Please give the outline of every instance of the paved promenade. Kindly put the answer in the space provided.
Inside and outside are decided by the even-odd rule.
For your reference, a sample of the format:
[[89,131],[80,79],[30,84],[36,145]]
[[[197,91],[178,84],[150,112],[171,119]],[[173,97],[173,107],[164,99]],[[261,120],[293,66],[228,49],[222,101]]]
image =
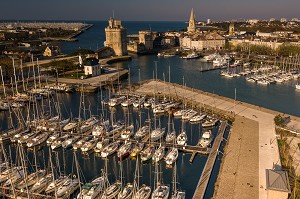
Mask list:
[[[233,148],[231,149],[239,148],[239,152],[236,152],[240,159],[236,159],[231,164],[227,164],[228,168],[222,168],[220,176],[221,174],[229,172],[228,176],[232,172],[235,184],[246,183],[245,188],[248,186],[253,188],[253,196],[259,196],[259,198],[263,199],[267,198],[266,183],[266,178],[265,169],[272,169],[275,165],[281,168],[281,165],[276,138],[274,120],[275,115],[280,114],[277,112],[249,104],[232,100],[224,97],[207,93],[192,89],[187,89],[175,84],[171,84],[153,80],[145,83],[137,90],[137,93],[144,94],[153,94],[153,90],[161,94],[166,91],[165,95],[171,94],[181,98],[186,98],[192,100],[197,103],[206,105],[216,109],[228,112],[234,111],[236,115],[247,120],[243,121],[238,119],[234,124],[233,130],[235,128],[235,124],[239,124],[238,130],[231,131],[235,135],[230,135],[234,138],[238,140],[233,142],[227,146]],[[219,183],[219,189],[220,198],[242,198],[238,193],[244,193],[240,191],[233,194],[234,190],[223,189],[220,187],[224,184]],[[246,128],[242,131],[248,133],[244,135],[236,135],[235,132],[240,130],[239,128]],[[292,123],[296,126],[300,125],[298,119],[295,120],[295,117],[291,117]],[[228,197],[220,197],[225,194],[220,192],[222,190],[232,192]],[[241,126],[241,121],[245,122],[245,124]],[[250,144],[256,142],[255,147]],[[236,167],[243,167],[246,169],[240,168],[236,169]],[[258,176],[258,182],[254,181]],[[224,162],[226,162],[226,153],[225,155]],[[249,138],[249,145],[246,144]],[[224,179],[230,179],[227,177],[225,176]],[[229,159],[230,155],[231,154],[227,154]],[[240,173],[234,174],[235,171]],[[241,186],[234,189],[241,188]]]

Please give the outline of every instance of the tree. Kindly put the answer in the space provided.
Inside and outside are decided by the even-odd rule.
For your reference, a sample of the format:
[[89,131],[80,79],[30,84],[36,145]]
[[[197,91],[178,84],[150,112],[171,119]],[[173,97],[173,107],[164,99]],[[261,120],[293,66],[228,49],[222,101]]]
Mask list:
[[280,114],[278,116],[277,114],[274,118],[274,121],[275,125],[280,126],[280,127],[284,126],[284,120]]

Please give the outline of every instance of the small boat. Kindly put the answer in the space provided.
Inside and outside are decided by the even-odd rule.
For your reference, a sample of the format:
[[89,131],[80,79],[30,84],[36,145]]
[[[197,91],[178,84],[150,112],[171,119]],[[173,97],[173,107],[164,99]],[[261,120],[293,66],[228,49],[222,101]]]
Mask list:
[[141,160],[144,162],[149,161],[152,157],[154,153],[155,150],[153,145],[148,145],[142,152],[141,150],[140,157],[141,155]]
[[207,148],[211,143],[213,139],[212,133],[211,130],[207,130],[209,131],[205,131],[202,136],[199,142],[199,145],[204,148]]
[[133,194],[133,185],[130,183],[128,183],[128,184],[124,186],[123,190],[119,192],[118,197],[118,199],[131,199]]
[[137,142],[133,148],[130,154],[130,157],[133,158],[137,157],[138,154],[142,151],[144,147],[144,143],[142,142]]
[[171,165],[177,160],[178,156],[178,149],[174,147],[168,152],[168,153],[165,158],[165,161],[167,165]]
[[206,128],[215,126],[218,121],[218,119],[212,119],[214,118],[206,120],[203,124],[202,122],[202,127]]
[[70,179],[70,178],[66,180],[62,185],[58,187],[57,194],[58,197],[69,197],[73,192],[79,188],[79,180],[77,179]]
[[132,124],[126,127],[126,128],[121,131],[121,138],[124,139],[129,139],[134,133],[134,125]]
[[150,137],[151,141],[156,141],[162,138],[165,132],[165,128],[156,128],[156,129],[152,131]]
[[58,186],[59,187],[70,178],[66,177],[68,176],[60,176],[59,178],[54,181],[50,181],[52,182],[46,187],[45,192],[46,194],[50,194],[55,191],[55,188],[57,193]]
[[119,141],[114,141],[116,142],[113,142],[105,147],[102,151],[101,153],[101,157],[105,158],[112,154],[116,152],[118,148],[120,143]]
[[151,187],[147,186],[144,183],[139,189],[135,195],[134,195],[132,199],[146,199],[150,198],[151,194]]
[[185,131],[183,129],[182,132],[177,136],[176,141],[178,145],[186,145],[187,141],[187,135]]
[[42,133],[38,135],[32,139],[27,142],[27,147],[34,147],[43,143],[47,140],[49,135],[48,132],[44,132],[46,133]]
[[168,199],[169,195],[170,187],[167,185],[158,184],[157,188],[153,191],[151,199]]
[[99,140],[98,138],[94,138],[90,140],[85,143],[81,146],[81,151],[83,152],[87,152],[91,150],[96,147],[97,144]]
[[105,180],[103,176],[100,176],[92,181],[83,185],[81,191],[77,196],[77,199],[94,199],[99,196],[100,193],[104,190],[104,186]]
[[195,59],[200,57],[200,55],[199,55],[195,52],[193,50],[193,52],[185,56],[184,56],[180,58],[187,59]]
[[44,191],[45,191],[45,190],[49,184],[53,180],[53,176],[50,172],[50,174],[48,174],[40,179],[34,184],[30,190],[32,192],[36,193],[40,193]]
[[119,193],[121,190],[121,183],[119,182],[117,182],[110,185],[110,186],[105,189],[102,195],[101,199],[111,199],[116,198],[116,197]]
[[153,162],[157,163],[158,162],[164,157],[165,153],[165,146],[161,145],[158,149],[156,149],[152,158]]
[[140,128],[139,129],[136,133],[134,137],[136,138],[134,139],[139,139],[137,140],[141,139],[147,135],[149,135],[150,130],[148,125],[146,125]]
[[132,143],[130,142],[128,142],[126,143],[120,147],[117,153],[118,159],[122,161],[123,160],[129,155],[132,148]]
[[199,114],[194,116],[189,120],[191,123],[198,123],[202,121],[204,118],[205,120],[206,115],[204,114],[199,115],[201,114]]

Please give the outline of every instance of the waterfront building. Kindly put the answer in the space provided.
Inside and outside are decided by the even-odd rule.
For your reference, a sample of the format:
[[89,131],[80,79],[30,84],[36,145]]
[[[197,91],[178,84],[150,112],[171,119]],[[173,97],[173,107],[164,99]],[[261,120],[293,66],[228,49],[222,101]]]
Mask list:
[[217,33],[215,32],[210,32],[206,33],[202,32],[198,32],[192,35],[184,35],[181,37],[180,38],[180,46],[181,48],[197,50],[218,50],[223,48],[225,44],[225,38]]
[[86,76],[89,75],[93,76],[97,76],[101,74],[101,68],[97,59],[89,59],[89,61],[88,59],[84,65],[84,72]]
[[110,18],[109,23],[109,24],[105,29],[106,37],[105,46],[114,49],[115,53],[116,56],[120,56],[127,55],[127,30],[121,25],[121,21],[119,20],[115,20],[114,18]]
[[246,38],[239,39],[237,38],[233,38],[235,39],[231,39],[229,42],[232,46],[245,45],[256,45],[269,47],[275,50],[276,49],[283,44],[283,42],[279,42],[275,40],[270,40],[254,39],[253,40]]
[[196,23],[195,16],[193,8],[192,8],[190,17],[189,21],[189,25],[187,29],[187,32],[192,33],[196,32]]
[[150,30],[142,30],[144,31],[139,31],[139,43],[144,45],[144,50],[152,50],[153,48],[153,43],[157,35],[157,33],[153,32]]

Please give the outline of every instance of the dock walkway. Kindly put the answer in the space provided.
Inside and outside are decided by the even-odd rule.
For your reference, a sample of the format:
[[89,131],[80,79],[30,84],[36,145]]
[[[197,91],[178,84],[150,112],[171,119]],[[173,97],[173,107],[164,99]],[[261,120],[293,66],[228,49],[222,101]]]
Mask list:
[[201,199],[203,198],[212,172],[218,152],[221,143],[223,139],[225,130],[227,126],[227,122],[223,120],[219,128],[218,134],[215,139],[214,142],[213,146],[206,162],[205,166],[203,170],[200,178],[198,182],[196,190],[193,197],[195,199]]

